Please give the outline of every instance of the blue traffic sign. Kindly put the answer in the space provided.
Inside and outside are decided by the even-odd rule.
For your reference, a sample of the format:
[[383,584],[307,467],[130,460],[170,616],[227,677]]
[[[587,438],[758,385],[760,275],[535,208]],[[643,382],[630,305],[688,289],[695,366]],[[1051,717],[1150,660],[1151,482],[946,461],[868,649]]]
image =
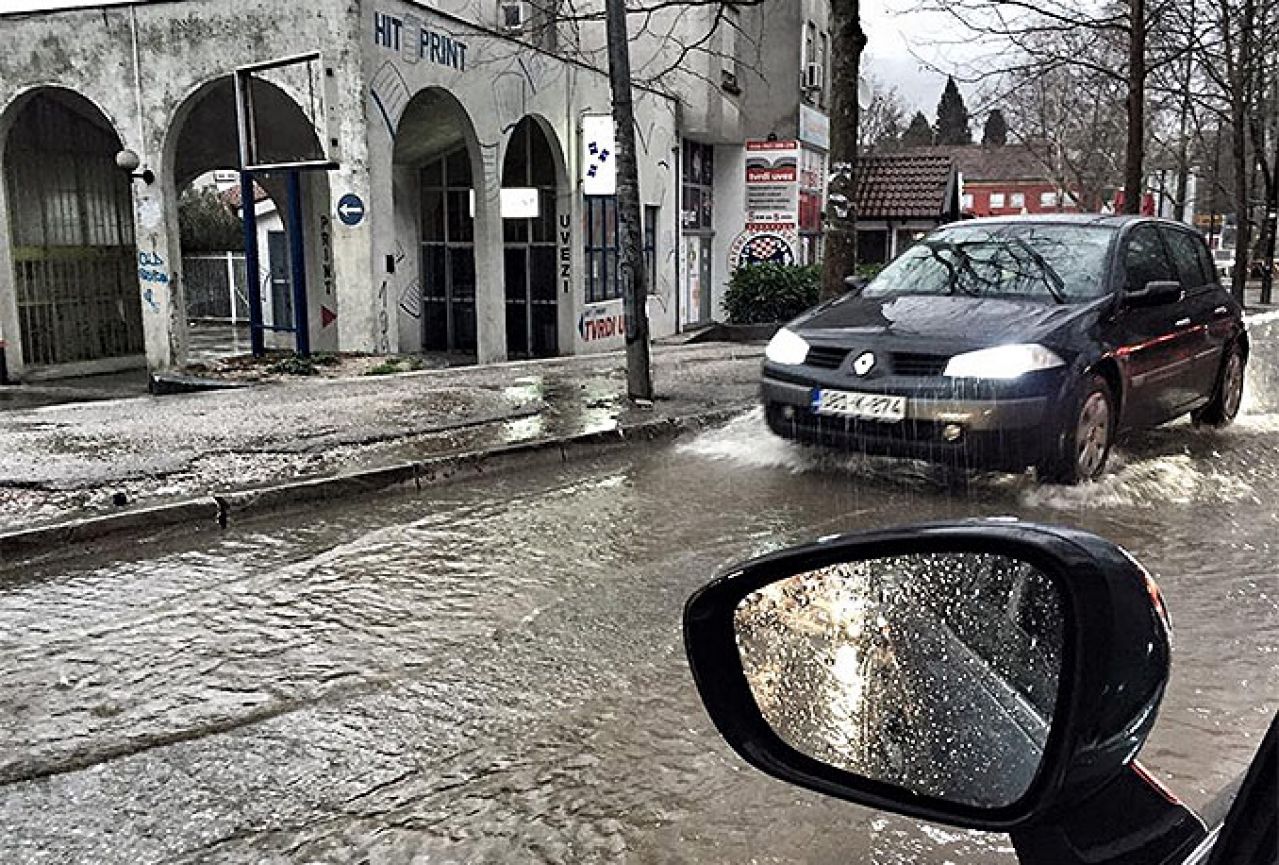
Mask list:
[[337,207],[337,213],[340,220],[343,224],[353,227],[358,225],[362,222],[366,211],[364,201],[357,195],[349,192],[339,200]]

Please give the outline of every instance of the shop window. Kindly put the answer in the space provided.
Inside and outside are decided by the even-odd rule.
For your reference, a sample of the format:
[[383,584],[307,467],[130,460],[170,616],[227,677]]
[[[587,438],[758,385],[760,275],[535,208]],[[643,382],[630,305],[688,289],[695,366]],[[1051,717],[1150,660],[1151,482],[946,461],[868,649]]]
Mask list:
[[1001,192],[991,193],[989,203],[991,208],[1001,208],[1005,207],[1005,194]]
[[645,209],[643,239],[643,252],[648,284],[648,294],[655,294],[657,265],[657,227],[660,223],[660,206],[647,205]]
[[966,211],[972,210],[974,203],[974,197],[972,193],[964,193],[961,198],[961,206]]
[[595,303],[617,299],[623,295],[618,265],[619,259],[619,239],[617,201],[615,196],[586,196],[586,232],[586,302]]
[[1049,208],[1053,208],[1057,207],[1059,198],[1057,192],[1045,192],[1040,194],[1040,201],[1041,207]]
[[1010,197],[1010,205],[1012,208],[1019,209],[1025,207],[1025,197],[1024,193],[1012,193]]
[[714,151],[712,146],[693,141],[685,141],[683,152],[683,213],[682,224],[685,232],[713,231],[714,192],[713,188],[714,166]]

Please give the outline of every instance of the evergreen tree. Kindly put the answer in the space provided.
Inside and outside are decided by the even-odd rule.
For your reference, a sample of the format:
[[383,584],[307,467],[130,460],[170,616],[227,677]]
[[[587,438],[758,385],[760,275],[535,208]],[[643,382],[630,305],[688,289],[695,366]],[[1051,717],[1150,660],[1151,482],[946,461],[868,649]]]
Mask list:
[[234,213],[223,198],[211,187],[190,188],[184,192],[179,201],[179,223],[181,246],[184,253],[243,251],[244,245],[243,224],[239,216]]
[[917,112],[912,119],[906,131],[902,134],[900,139],[902,146],[907,147],[927,146],[933,144],[934,136],[932,128],[923,112]]
[[937,109],[937,127],[936,142],[941,145],[965,145],[973,143],[969,122],[970,118],[962,97],[953,78],[949,76]]
[[982,145],[999,147],[1006,145],[1008,131],[1007,124],[1003,115],[999,109],[994,109],[988,114],[983,130]]

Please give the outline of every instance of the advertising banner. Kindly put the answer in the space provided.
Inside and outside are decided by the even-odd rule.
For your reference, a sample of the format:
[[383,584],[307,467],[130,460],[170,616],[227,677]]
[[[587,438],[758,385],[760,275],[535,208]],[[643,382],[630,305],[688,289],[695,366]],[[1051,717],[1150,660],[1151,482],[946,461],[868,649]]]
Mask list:
[[755,140],[746,142],[746,201],[747,223],[798,223],[799,199],[800,147],[797,141],[766,141]]

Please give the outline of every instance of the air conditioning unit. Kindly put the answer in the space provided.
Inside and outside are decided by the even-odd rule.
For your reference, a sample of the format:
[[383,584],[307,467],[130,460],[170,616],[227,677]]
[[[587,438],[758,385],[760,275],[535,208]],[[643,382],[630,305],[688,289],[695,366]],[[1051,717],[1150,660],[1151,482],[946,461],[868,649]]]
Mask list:
[[803,89],[806,91],[822,91],[824,84],[824,69],[822,65],[818,63],[808,63],[805,68],[803,78]]
[[512,31],[520,31],[526,28],[529,18],[528,2],[509,2],[505,0],[499,4],[499,25],[503,30]]

